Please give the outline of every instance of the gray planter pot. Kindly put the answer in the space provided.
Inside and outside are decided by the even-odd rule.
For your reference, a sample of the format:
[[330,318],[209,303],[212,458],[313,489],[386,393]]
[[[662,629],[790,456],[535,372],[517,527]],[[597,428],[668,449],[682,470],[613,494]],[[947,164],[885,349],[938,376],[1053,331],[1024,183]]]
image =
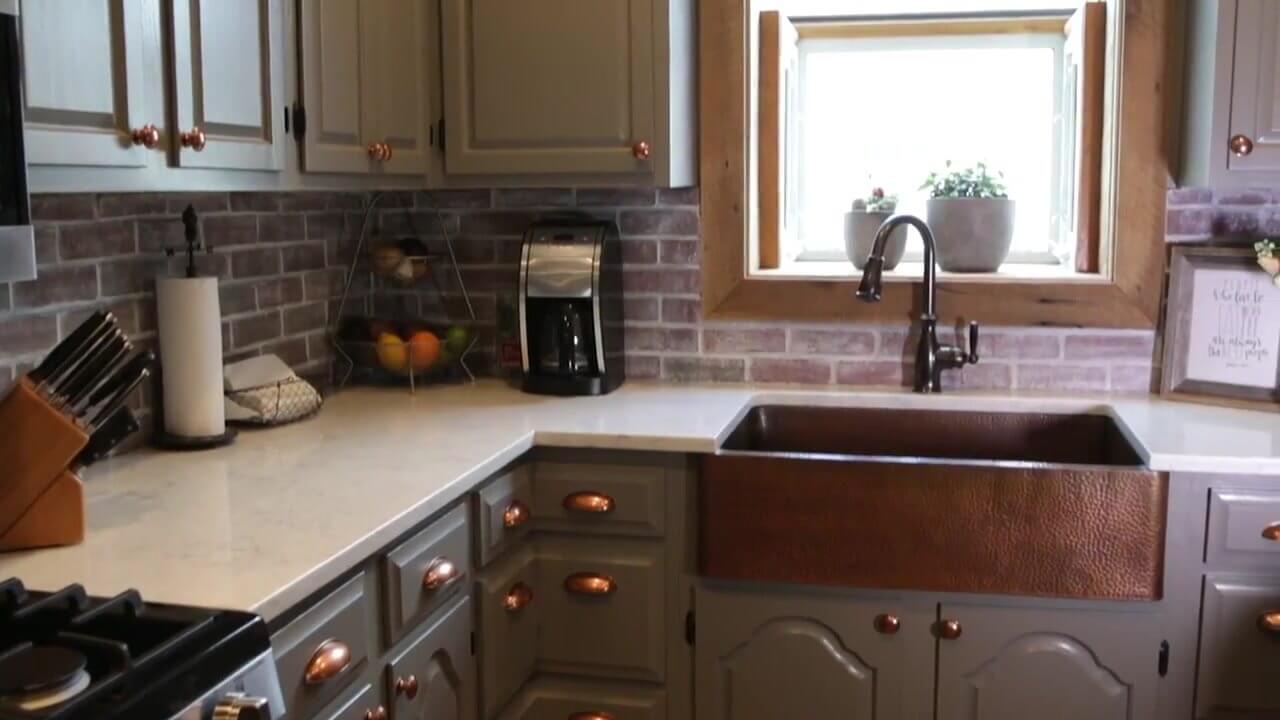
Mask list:
[[927,205],[927,221],[935,236],[939,267],[950,272],[995,272],[1008,257],[1013,237],[1015,206],[1014,201],[1006,198],[930,198]]
[[[883,222],[893,215],[888,212],[870,212],[863,210],[856,210],[845,213],[844,221],[845,245],[848,258],[859,271],[863,269],[868,256],[872,249],[877,231]],[[897,266],[905,253],[907,238],[907,226],[901,226],[893,231],[884,251],[884,270],[892,270]]]

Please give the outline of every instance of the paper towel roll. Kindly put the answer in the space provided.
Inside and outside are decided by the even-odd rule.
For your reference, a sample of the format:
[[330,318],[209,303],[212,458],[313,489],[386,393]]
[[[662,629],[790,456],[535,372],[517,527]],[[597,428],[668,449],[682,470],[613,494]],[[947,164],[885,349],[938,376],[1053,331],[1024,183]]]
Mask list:
[[157,301],[165,431],[172,435],[191,438],[223,435],[226,430],[223,395],[223,372],[221,323],[217,279],[212,277],[182,278],[157,278]]

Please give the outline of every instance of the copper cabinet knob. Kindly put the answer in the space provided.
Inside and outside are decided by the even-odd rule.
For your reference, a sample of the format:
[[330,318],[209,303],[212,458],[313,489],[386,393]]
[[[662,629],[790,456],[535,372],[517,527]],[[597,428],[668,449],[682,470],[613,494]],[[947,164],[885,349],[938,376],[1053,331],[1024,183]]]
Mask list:
[[201,152],[206,147],[207,139],[203,130],[198,125],[189,131],[180,134],[179,138],[182,146],[190,149],[196,152]]
[[393,151],[390,145],[384,142],[378,142],[369,144],[367,149],[368,155],[374,160],[378,162],[386,162],[392,159]]
[[137,128],[133,129],[131,133],[131,138],[133,145],[139,145],[149,149],[155,149],[160,143],[160,130],[153,124],[147,124]]
[[595,514],[603,514],[612,512],[616,506],[612,497],[602,493],[591,491],[574,492],[563,499],[563,507],[572,512]]
[[393,156],[393,149],[391,145],[386,142],[382,143],[383,154],[382,161],[387,162],[391,160]]
[[959,621],[952,619],[948,619],[940,621],[937,628],[938,636],[943,639],[952,640],[959,638],[962,633],[962,627]]
[[351,652],[348,645],[336,639],[331,638],[322,642],[313,653],[304,670],[304,683],[308,685],[314,685],[326,682],[343,673],[351,665]]
[[651,154],[651,147],[648,142],[643,140],[635,143],[632,148],[632,155],[638,160],[648,160]]
[[1280,522],[1275,522],[1268,525],[1262,530],[1261,534],[1264,539],[1275,542],[1280,542]]
[[567,720],[614,720],[614,716],[608,713],[600,711],[584,711],[572,713],[568,716]]
[[529,507],[519,500],[513,500],[503,512],[502,521],[504,527],[510,529],[516,528],[521,526],[527,522],[530,516]]
[[424,575],[422,583],[425,590],[430,591],[437,591],[458,580],[462,574],[461,569],[452,561],[442,556],[434,559],[430,562]]
[[517,612],[533,601],[534,594],[531,588],[526,584],[522,582],[517,582],[511,587],[504,600],[504,609],[510,612]]
[[882,634],[890,635],[895,634],[900,630],[900,619],[895,615],[885,613],[877,615],[874,621],[874,626],[876,631]]
[[1268,633],[1280,635],[1280,610],[1265,612],[1258,617],[1258,626],[1260,630]]
[[604,596],[614,593],[617,588],[616,582],[609,576],[597,573],[587,572],[580,572],[569,575],[564,582],[564,587],[568,592],[581,595]]
[[372,709],[367,710],[363,717],[366,720],[388,720],[388,713],[385,707],[380,705]]
[[1232,136],[1229,142],[1230,149],[1232,153],[1239,157],[1244,157],[1249,155],[1253,152],[1254,146],[1253,140],[1247,136],[1242,134]]
[[419,684],[415,675],[411,674],[406,677],[397,677],[394,682],[393,688],[395,695],[404,695],[407,699],[412,700],[417,696],[419,688]]

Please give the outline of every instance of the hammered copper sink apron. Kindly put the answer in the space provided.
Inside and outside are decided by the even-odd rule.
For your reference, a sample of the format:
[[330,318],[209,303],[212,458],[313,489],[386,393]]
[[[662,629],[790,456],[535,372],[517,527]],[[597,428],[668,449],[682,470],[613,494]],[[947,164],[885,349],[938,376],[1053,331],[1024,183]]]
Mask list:
[[699,487],[699,570],[702,577],[788,583],[1115,600],[1156,600],[1161,598],[1168,475],[1147,470],[1115,422],[1106,416],[769,406],[752,408],[717,454],[702,457]]

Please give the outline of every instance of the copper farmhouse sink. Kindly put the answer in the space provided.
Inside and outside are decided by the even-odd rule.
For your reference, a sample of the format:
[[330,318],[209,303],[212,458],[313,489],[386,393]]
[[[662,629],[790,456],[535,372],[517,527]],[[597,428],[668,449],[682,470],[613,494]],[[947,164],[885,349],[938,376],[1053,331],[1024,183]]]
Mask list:
[[763,405],[752,409],[733,431],[720,452],[702,458],[699,486],[699,569],[703,577],[805,584],[1150,601],[1161,598],[1167,475],[1147,470],[1115,421],[1104,415],[900,410]]

